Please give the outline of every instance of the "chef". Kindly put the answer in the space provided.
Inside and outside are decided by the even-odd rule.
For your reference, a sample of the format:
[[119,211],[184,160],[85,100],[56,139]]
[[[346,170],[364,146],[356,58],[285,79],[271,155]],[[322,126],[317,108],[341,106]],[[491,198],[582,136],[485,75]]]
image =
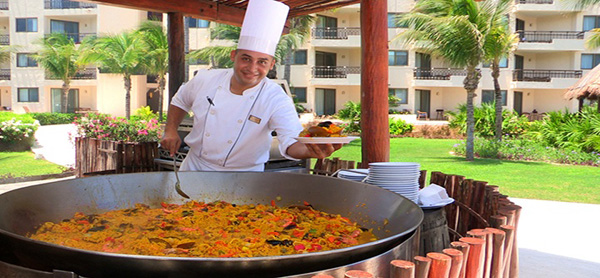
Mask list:
[[285,23],[289,9],[285,4],[271,0],[250,0],[245,15],[237,48],[229,54],[234,64],[233,69],[216,69],[199,71],[194,78],[182,86],[172,100],[168,111],[166,128],[161,144],[173,157],[182,142],[176,129],[188,112],[193,112],[194,124],[192,130],[184,140],[190,149],[181,167],[181,171],[263,171],[265,162],[269,159],[269,151],[272,139],[271,132],[276,130],[280,153],[288,159],[296,160],[308,158],[325,158],[341,147],[341,144],[303,144],[294,139],[302,130],[293,102],[280,86],[266,78],[267,73],[275,66],[274,53]]

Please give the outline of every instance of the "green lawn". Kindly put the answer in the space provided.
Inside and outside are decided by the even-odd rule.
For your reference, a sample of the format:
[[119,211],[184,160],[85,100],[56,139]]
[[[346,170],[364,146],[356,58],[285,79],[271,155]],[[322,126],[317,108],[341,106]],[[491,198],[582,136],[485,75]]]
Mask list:
[[67,168],[41,159],[35,160],[33,152],[0,152],[0,178],[9,178],[31,176],[50,174],[56,174],[64,172]]
[[[390,161],[411,162],[417,162],[421,164],[421,169],[432,171],[439,171],[449,174],[455,174],[464,176],[468,178],[485,181],[500,187],[500,192],[511,197],[572,202],[600,204],[600,167],[557,165],[540,162],[512,161],[489,159],[477,159],[472,162],[465,161],[463,157],[454,156],[449,153],[453,145],[460,140],[438,139],[403,138],[391,138]],[[356,140],[336,152],[334,156],[346,160],[361,161],[361,140]]]

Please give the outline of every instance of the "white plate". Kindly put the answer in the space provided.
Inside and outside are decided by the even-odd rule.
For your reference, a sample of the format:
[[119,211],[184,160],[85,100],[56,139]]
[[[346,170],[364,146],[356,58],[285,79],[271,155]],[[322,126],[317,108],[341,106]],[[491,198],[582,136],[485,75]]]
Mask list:
[[418,205],[423,209],[435,209],[443,207],[454,202],[454,200],[453,198],[449,198],[443,201],[443,202],[431,205],[426,206],[424,205]]
[[346,144],[358,138],[360,138],[356,136],[349,136],[345,137],[295,137],[295,139],[302,143],[307,144]]

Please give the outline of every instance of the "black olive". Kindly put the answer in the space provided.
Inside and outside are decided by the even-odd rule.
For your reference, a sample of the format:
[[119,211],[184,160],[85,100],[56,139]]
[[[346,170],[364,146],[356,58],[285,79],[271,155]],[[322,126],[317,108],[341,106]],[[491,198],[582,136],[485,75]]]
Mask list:
[[187,211],[182,211],[182,215],[183,217],[192,216],[194,215],[193,211],[191,211],[185,210]]
[[133,228],[133,225],[130,223],[123,223],[119,225],[119,228],[122,229]]
[[317,126],[322,127],[329,128],[330,125],[333,124],[331,121],[322,121],[324,122],[320,122]]
[[106,227],[104,226],[96,226],[94,227],[93,227],[89,229],[88,228],[88,232],[93,232],[105,230]]
[[297,227],[297,225],[295,224],[291,224],[283,228],[286,230],[292,229]]
[[283,240],[281,244],[281,245],[288,246],[288,247],[293,245],[293,241],[289,240],[285,239],[287,240]]
[[360,227],[359,228],[364,232],[366,232],[370,230],[368,228]]
[[283,242],[279,240],[266,240],[266,243],[270,244],[274,246],[280,245]]

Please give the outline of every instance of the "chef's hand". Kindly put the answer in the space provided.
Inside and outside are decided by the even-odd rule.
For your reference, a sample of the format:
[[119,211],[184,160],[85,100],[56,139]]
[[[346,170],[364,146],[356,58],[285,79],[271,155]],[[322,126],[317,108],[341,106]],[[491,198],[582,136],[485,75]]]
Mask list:
[[165,133],[160,143],[163,149],[165,149],[169,151],[170,156],[174,157],[179,148],[181,144],[181,140],[177,132],[165,132]]

